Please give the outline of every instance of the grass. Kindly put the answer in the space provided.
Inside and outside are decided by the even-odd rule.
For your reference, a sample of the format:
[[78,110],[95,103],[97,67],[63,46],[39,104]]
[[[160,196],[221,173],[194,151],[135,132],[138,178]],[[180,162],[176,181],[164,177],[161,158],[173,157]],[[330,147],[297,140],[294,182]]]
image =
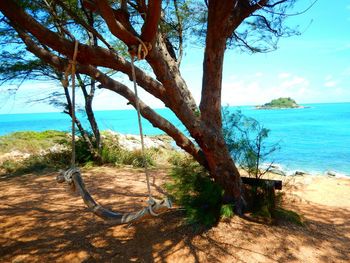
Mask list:
[[[65,169],[70,165],[71,159],[70,139],[67,133],[56,131],[51,131],[37,132],[25,131],[12,133],[4,136],[0,136],[0,154],[10,153],[15,151],[19,153],[18,157],[11,157],[5,160],[0,163],[0,172],[13,175],[19,175],[31,172],[38,172],[49,169]],[[104,164],[116,166],[130,165],[134,167],[145,167],[143,156],[140,150],[130,151],[120,147],[117,136],[104,132],[101,155],[101,160],[95,160],[95,156],[89,152],[88,148],[83,140],[76,140],[76,161],[79,166],[89,167]],[[148,166],[154,166],[156,163],[156,157],[162,155],[162,150],[158,149],[146,149],[145,158]],[[26,153],[30,157],[25,157]],[[168,139],[165,136],[164,140]]]
[[18,151],[23,153],[36,154],[45,149],[46,150],[58,144],[67,145],[69,138],[66,133],[52,130],[42,132],[26,131],[20,132],[16,132],[0,137],[0,153],[5,154],[3,153],[8,153],[12,151]]
[[301,216],[297,213],[293,211],[285,209],[281,207],[279,207],[274,210],[273,215],[274,218],[279,221],[289,222],[296,225],[303,226],[304,226],[304,223]]

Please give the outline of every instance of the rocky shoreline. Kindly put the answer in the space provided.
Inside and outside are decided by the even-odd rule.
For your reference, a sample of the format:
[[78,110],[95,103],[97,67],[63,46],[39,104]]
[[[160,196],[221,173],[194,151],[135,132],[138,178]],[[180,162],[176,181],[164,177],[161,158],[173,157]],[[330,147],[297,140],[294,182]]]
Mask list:
[[255,106],[254,109],[259,110],[279,110],[296,109],[300,109],[311,108],[308,106],[304,106],[300,105],[291,107],[274,107],[270,106],[258,105],[259,106]]
[[284,169],[279,165],[272,165],[268,172],[269,173],[275,175],[284,176],[288,177],[289,176],[324,176],[338,178],[346,178],[350,179],[350,174],[346,174],[342,173],[332,170],[328,170],[323,172],[313,173],[302,170],[295,170],[291,172]]

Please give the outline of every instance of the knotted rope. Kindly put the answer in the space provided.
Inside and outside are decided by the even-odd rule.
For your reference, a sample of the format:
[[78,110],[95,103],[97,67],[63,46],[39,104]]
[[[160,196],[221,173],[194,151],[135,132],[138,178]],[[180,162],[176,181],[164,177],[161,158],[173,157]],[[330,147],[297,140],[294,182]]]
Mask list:
[[146,43],[141,40],[140,38],[136,37],[136,38],[139,42],[140,43],[136,46],[131,46],[133,47],[129,49],[129,52],[130,56],[135,57],[139,60],[141,60],[145,59],[149,52],[152,48],[152,46],[150,43],[146,42]]
[[135,105],[137,110],[140,135],[141,139],[141,148],[147,183],[148,193],[149,198],[148,203],[148,207],[137,212],[124,214],[120,213],[116,213],[106,209],[94,201],[92,197],[85,187],[79,168],[76,167],[75,162],[75,123],[76,119],[75,112],[75,86],[76,60],[78,49],[78,41],[75,41],[73,59],[70,60],[65,72],[64,87],[68,87],[68,76],[71,72],[72,86],[72,101],[71,105],[72,123],[72,153],[71,168],[65,171],[61,171],[59,175],[55,178],[59,183],[66,182],[71,186],[72,190],[77,189],[87,206],[97,215],[105,219],[113,220],[116,224],[122,224],[129,223],[142,217],[147,214],[154,216],[158,216],[158,214],[153,211],[163,208],[171,208],[173,203],[167,198],[160,201],[152,198],[151,191],[148,168],[145,152],[144,140],[140,110],[140,104],[138,96],[134,60],[135,55],[139,59],[143,59],[147,56],[149,49],[145,43],[140,40],[140,44],[137,48],[137,53],[134,54],[130,51],[133,82],[134,82],[135,100]]
[[76,64],[77,64],[76,60],[78,52],[78,46],[79,42],[75,39],[74,51],[72,60],[69,60],[69,63],[65,71],[64,78],[65,76],[63,83],[64,87],[68,87],[68,83],[69,83],[68,79],[68,75],[71,74],[71,78],[72,84],[71,83],[72,89],[72,95],[71,108],[72,128],[72,146],[71,167],[75,168],[76,157],[75,136],[75,124],[76,120],[75,107],[75,82]]
[[130,48],[129,52],[131,59],[132,76],[135,96],[135,105],[137,113],[139,130],[140,137],[141,143],[141,151],[144,167],[146,178],[148,193],[149,200],[148,201],[150,214],[154,216],[158,216],[158,214],[153,211],[152,208],[156,202],[153,198],[152,196],[149,175],[148,163],[147,163],[145,150],[143,128],[141,118],[140,101],[138,95],[138,91],[137,86],[135,68],[134,61],[135,55],[139,61],[140,60],[145,59],[145,58],[148,54],[150,48],[147,47],[147,46],[141,39],[137,38],[140,43],[139,44],[137,48],[137,54],[133,54],[135,53]]

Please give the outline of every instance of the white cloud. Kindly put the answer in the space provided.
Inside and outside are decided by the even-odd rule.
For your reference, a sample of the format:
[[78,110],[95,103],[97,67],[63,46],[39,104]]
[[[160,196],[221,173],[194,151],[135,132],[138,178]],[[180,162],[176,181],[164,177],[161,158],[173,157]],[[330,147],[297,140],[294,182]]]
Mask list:
[[333,79],[333,75],[329,74],[325,76],[325,81],[331,81],[329,80]]
[[337,84],[337,82],[335,81],[326,81],[324,84],[325,87],[335,87]]
[[342,72],[341,75],[344,76],[348,76],[346,77],[350,76],[350,67],[346,67]]
[[292,88],[296,86],[304,86],[304,87],[309,85],[309,81],[306,79],[302,77],[298,76],[293,76],[293,77],[285,81],[280,84],[280,87],[284,89]]
[[285,79],[283,78],[288,78],[291,74],[286,72],[283,72],[279,74],[278,77],[278,78]]
[[[105,89],[101,89],[96,92],[93,104],[94,109],[98,110],[102,110],[125,109],[133,109],[133,106],[127,104],[128,102],[125,98],[118,94],[112,91]],[[139,88],[138,91],[139,98],[148,105],[152,108],[163,108],[164,104],[159,100],[143,90],[143,89]]]
[[252,78],[248,75],[242,76],[239,80],[237,79],[223,82],[222,105],[228,104],[233,105],[257,105],[262,104],[279,97],[291,97],[295,99],[299,102],[303,102],[308,101],[308,98],[314,96],[310,84],[310,80],[304,77],[292,74],[293,73],[280,73],[281,77],[277,78],[272,75],[265,75],[260,78]]

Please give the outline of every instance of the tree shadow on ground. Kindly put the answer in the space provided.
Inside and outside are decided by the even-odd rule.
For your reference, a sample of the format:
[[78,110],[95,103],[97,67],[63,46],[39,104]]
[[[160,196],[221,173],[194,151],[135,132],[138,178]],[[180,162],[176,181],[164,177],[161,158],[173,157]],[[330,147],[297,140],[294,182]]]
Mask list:
[[[0,261],[47,262],[177,262],[285,262],[289,261],[338,262],[347,262],[349,258],[350,236],[350,225],[347,220],[350,216],[350,210],[329,208],[313,204],[306,206],[295,204],[295,208],[306,216],[306,226],[302,227],[288,224],[277,225],[266,225],[248,221],[237,217],[230,220],[223,220],[217,226],[207,230],[194,228],[184,223],[182,210],[170,210],[157,217],[147,218],[129,225],[115,226],[98,218],[88,211],[79,197],[70,193],[54,181],[55,173],[43,176],[28,175],[14,178],[0,179],[0,223]],[[133,211],[141,208],[147,198],[144,175],[128,169],[115,170],[108,168],[101,168],[84,173],[86,185],[97,200],[117,211]],[[165,171],[157,171],[155,183],[160,190]],[[155,192],[156,197],[162,197],[159,193]]]

